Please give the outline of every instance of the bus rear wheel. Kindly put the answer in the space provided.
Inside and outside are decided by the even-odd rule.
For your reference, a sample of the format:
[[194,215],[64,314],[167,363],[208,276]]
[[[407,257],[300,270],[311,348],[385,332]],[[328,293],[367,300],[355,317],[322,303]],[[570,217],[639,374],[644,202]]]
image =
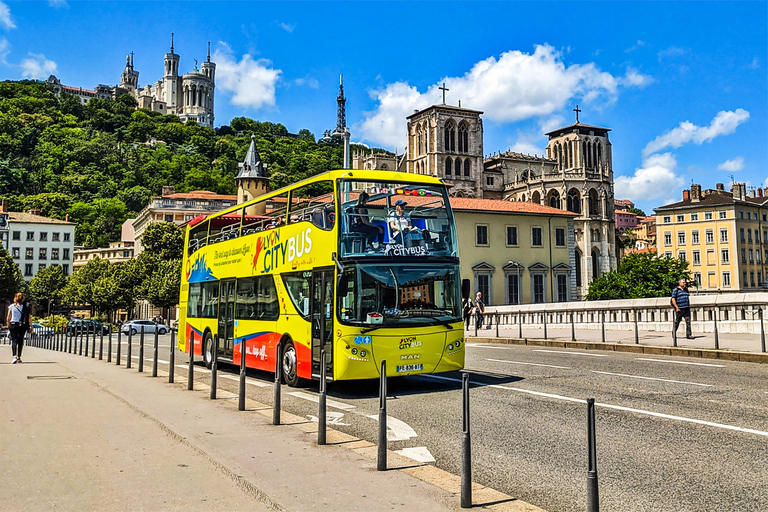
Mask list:
[[202,351],[203,359],[206,368],[211,369],[213,362],[213,344],[212,337],[210,332],[206,332],[204,339]]
[[297,356],[294,344],[293,342],[289,340],[283,345],[282,362],[282,367],[283,381],[291,387],[298,387],[303,379],[298,378],[297,360]]

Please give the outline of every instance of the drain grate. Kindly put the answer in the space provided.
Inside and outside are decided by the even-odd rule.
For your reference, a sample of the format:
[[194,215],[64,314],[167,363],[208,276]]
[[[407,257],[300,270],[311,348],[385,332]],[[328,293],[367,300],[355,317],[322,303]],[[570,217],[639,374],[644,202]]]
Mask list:
[[69,376],[65,375],[61,376],[51,375],[46,375],[42,376],[27,376],[28,379],[33,380],[60,380],[73,379],[76,377],[72,376]]

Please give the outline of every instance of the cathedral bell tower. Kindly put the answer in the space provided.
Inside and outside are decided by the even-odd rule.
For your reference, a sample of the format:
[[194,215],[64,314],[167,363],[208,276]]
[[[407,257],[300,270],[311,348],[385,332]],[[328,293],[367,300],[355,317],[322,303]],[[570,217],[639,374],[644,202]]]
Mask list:
[[126,56],[126,65],[122,73],[119,87],[127,90],[131,93],[135,92],[138,86],[138,81],[139,73],[134,70],[134,64],[133,59],[134,55],[132,51],[131,54]]
[[174,35],[172,32],[172,39],[169,53],[164,54],[164,75],[162,81],[162,85],[163,99],[166,103],[168,109],[168,113],[175,113],[175,110],[178,105],[178,98],[180,82],[178,73],[179,65],[179,55],[174,52]]

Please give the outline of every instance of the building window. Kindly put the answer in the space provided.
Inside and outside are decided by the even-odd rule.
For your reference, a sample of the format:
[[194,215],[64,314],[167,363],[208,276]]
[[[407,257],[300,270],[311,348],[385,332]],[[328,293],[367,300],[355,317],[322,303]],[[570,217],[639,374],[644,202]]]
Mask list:
[[450,157],[447,157],[445,161],[445,175],[450,176],[452,173],[452,161]]
[[541,246],[543,245],[542,238],[542,228],[540,227],[533,227],[532,230],[532,246]]
[[33,265],[31,264],[25,264],[25,268],[24,275],[25,277],[29,277],[33,275]]
[[749,244],[753,243],[752,236],[752,229],[748,229],[747,232],[747,240]]
[[39,235],[39,240],[42,241],[47,241],[47,237],[48,233],[46,232],[41,232]]
[[47,248],[40,248],[39,251],[39,260],[46,260],[47,258]]
[[516,226],[506,226],[506,246],[518,246],[518,234]]
[[670,251],[665,251],[665,258],[670,259],[672,258],[672,252]]
[[34,249],[32,248],[26,248],[25,251],[25,259],[30,260],[30,259],[34,259]]
[[29,241],[34,241],[34,232],[28,232],[30,231],[26,232],[26,240]]
[[564,247],[566,245],[565,236],[565,229],[563,228],[556,228],[555,230],[556,242],[556,246]]
[[764,213],[763,212],[762,217],[763,222],[764,222],[768,221],[768,214]]
[[691,221],[698,221],[698,213],[692,213],[691,216]]
[[483,301],[486,305],[490,305],[491,301],[490,288],[490,274],[484,273],[477,273],[476,276],[476,291],[481,293]]
[[[464,175],[465,177],[469,177],[471,172],[471,163],[469,159],[465,159],[464,164]],[[457,172],[458,174],[458,169]]]
[[752,264],[754,263],[753,251],[754,250],[750,248],[748,251],[749,257],[749,263]]
[[730,272],[723,272],[722,275],[722,283],[723,287],[730,287],[731,285],[731,279]]
[[678,259],[681,261],[686,261],[686,252],[684,251],[679,251],[678,254]]
[[750,271],[750,286],[753,287],[755,286],[755,273],[754,271]]
[[60,233],[56,232],[52,233],[52,241],[56,241],[56,242],[60,241]]
[[714,236],[713,229],[706,229],[705,234],[705,240],[707,244],[711,244],[714,243]]
[[742,263],[746,263],[746,251],[743,247],[741,250],[741,257]]
[[742,274],[742,286],[744,287],[748,286],[747,276],[747,272],[745,269]]
[[695,250],[693,251],[692,252],[692,264],[695,265],[701,265],[700,251],[696,250]]
[[708,249],[707,252],[707,265],[714,265],[716,264],[715,257],[715,253],[714,249]]
[[538,273],[536,274],[532,274],[533,300],[534,303],[545,303],[545,294],[544,275],[542,274]]
[[713,212],[705,212],[705,220],[712,220],[713,218]]
[[494,177],[490,176],[487,176],[486,179],[486,185],[491,186],[495,185],[494,184]]
[[721,252],[721,261],[724,265],[730,263],[729,253],[729,249],[722,249]]
[[664,235],[664,245],[667,246],[671,246],[672,244],[672,236],[671,232],[665,232]]
[[685,238],[686,240],[685,232],[681,232],[678,232],[678,245],[685,245]]
[[724,210],[720,212],[720,218],[722,219],[726,218],[726,217],[728,214],[729,213]]
[[64,271],[64,275],[67,276],[69,275],[69,265],[62,265],[60,269]]
[[[745,243],[745,230],[744,228],[740,228],[740,239],[741,243]],[[723,237],[723,229],[721,229],[721,241],[723,241],[722,239]],[[727,233],[726,235],[726,239],[725,241],[727,241]]]
[[755,229],[755,242],[756,244],[760,244],[760,231],[757,229]]
[[15,247],[13,248],[12,249],[12,257],[15,259],[20,259],[20,249],[16,247]]
[[697,245],[700,243],[699,232],[698,230],[694,230],[691,234],[692,234],[692,243],[693,245]]
[[54,260],[58,260],[59,258],[59,248],[52,248],[51,251],[51,259]]
[[756,262],[757,264],[761,264],[761,250],[759,249],[755,249]]
[[757,286],[760,287],[762,286],[762,273],[763,272],[759,271],[757,273]]
[[46,268],[46,264],[39,264],[38,267],[38,271],[42,270]]
[[671,223],[671,216],[664,216],[663,219],[663,223],[667,224],[670,223]]
[[569,300],[568,293],[568,279],[566,274],[557,274],[557,284],[558,302],[566,302]]
[[515,273],[516,274],[507,274],[507,304],[520,304],[520,288],[519,275]]
[[476,225],[476,245],[481,246],[489,246],[488,239],[488,225]]
[[68,260],[70,259],[69,250],[68,248],[64,248],[63,251],[63,258],[61,259]]
[[739,217],[740,219],[744,219],[744,213],[743,211],[739,211]]
[[697,272],[693,274],[693,275],[694,284],[697,286],[701,286],[701,273]]
[[63,237],[63,241],[66,242],[70,241],[70,233],[64,233]]
[[13,231],[12,235],[12,239],[15,240],[20,240],[21,238],[21,232],[19,231]]
[[680,223],[684,222],[684,215],[682,214],[678,214],[676,217],[678,223]]

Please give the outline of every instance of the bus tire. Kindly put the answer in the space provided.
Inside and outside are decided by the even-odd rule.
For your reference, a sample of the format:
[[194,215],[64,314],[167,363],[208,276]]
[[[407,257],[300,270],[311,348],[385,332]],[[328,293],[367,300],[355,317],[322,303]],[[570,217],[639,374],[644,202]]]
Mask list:
[[298,371],[297,356],[294,344],[292,340],[288,340],[283,344],[282,363],[282,376],[285,383],[291,387],[299,387],[302,381],[298,376]]
[[202,351],[203,361],[207,369],[211,369],[213,362],[213,344],[212,337],[210,331],[206,331],[204,339]]

